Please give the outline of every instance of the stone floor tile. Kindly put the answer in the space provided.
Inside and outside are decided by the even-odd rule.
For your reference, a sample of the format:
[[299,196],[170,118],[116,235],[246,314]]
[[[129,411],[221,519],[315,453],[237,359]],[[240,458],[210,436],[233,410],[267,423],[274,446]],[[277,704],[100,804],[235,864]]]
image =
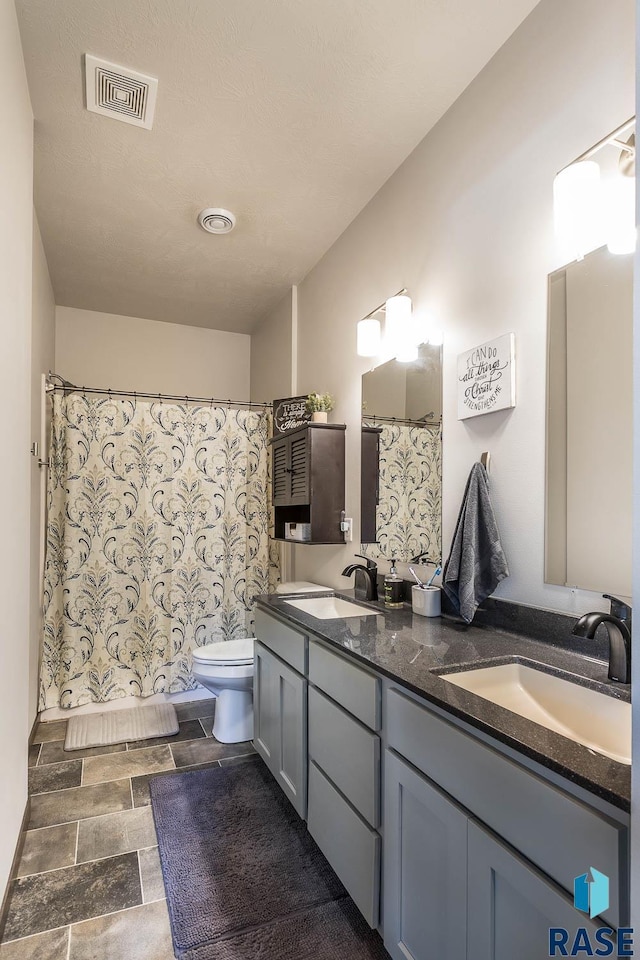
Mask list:
[[71,760],[65,762],[30,768],[28,778],[30,795],[45,793],[80,786],[82,778],[82,760]]
[[213,730],[214,716],[209,717],[201,718],[199,721],[207,737],[213,737]]
[[139,850],[138,854],[139,858],[142,883],[143,897],[143,902],[148,903],[165,898],[165,890],[159,858],[158,847],[155,846],[145,850]]
[[207,738],[186,743],[176,744],[171,747],[176,767],[180,767],[219,760],[228,757],[242,756],[255,751],[251,742],[231,744],[223,744],[213,739]]
[[67,720],[61,720],[50,722],[42,722],[38,723],[33,740],[34,743],[42,743],[52,741],[64,741],[66,734]]
[[38,766],[88,757],[100,756],[126,751],[126,744],[122,743],[71,751],[64,751],[64,740],[42,744],[42,749],[38,762]]
[[42,744],[34,744],[29,745],[28,756],[28,766],[32,767],[36,766],[41,750]]
[[215,698],[209,698],[180,704],[174,704],[179,722],[187,720],[213,716],[215,709]]
[[130,782],[127,778],[117,781],[89,786],[84,786],[38,795],[31,798],[31,811],[29,825],[29,830],[125,810],[132,808]]
[[10,941],[94,917],[136,906],[142,902],[142,896],[137,853],[128,853],[123,855],[14,880],[11,885],[4,939]]
[[69,960],[136,960],[174,960],[173,950],[166,901],[157,902],[77,924],[72,927]]
[[171,736],[127,742],[128,751],[142,748],[147,748],[153,745],[169,744],[197,739],[204,737],[205,733],[199,720],[195,719],[182,722],[179,723],[179,733]]
[[70,928],[66,926],[58,929],[49,931],[22,939],[0,945],[0,960],[67,960],[69,932]]
[[157,843],[152,813],[150,807],[139,808],[80,821],[78,831],[77,863],[80,863],[129,852],[152,846]]
[[258,754],[255,752],[241,756],[220,759],[220,765],[224,767],[244,762],[258,761],[260,759]]
[[148,773],[155,773],[174,768],[174,762],[170,746],[162,745],[99,757],[91,757],[84,760],[83,785],[95,784],[130,777],[139,776]]
[[77,836],[77,821],[31,830],[26,833],[21,857],[16,872],[17,878],[70,866],[75,863],[75,859]]

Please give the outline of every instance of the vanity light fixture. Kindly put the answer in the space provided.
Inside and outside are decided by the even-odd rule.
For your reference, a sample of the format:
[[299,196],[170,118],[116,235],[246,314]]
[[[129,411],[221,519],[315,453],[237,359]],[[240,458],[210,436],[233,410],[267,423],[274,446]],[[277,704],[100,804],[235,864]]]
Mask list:
[[410,362],[416,360],[418,356],[418,337],[413,319],[411,298],[404,293],[387,299],[385,306],[385,338],[388,351],[400,362]]
[[372,358],[379,355],[381,348],[381,325],[379,320],[374,317],[370,316],[358,322],[357,327],[357,354],[362,357]]
[[[635,208],[635,136],[629,134],[635,126],[635,116],[608,135],[558,173],[554,181],[554,217],[558,241],[566,260],[582,259],[586,253],[606,242],[611,253],[630,253],[635,249],[636,237]],[[607,146],[617,147],[621,151],[618,164],[614,172],[602,177],[599,163],[592,158]]]

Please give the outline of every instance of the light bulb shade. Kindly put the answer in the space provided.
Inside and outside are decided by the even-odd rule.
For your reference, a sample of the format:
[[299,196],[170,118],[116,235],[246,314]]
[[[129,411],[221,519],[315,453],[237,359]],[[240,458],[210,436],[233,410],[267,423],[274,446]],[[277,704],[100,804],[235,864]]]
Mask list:
[[410,297],[401,294],[387,299],[385,307],[385,340],[386,352],[402,362],[409,362],[417,358],[417,337],[412,315],[412,303]]
[[605,215],[607,245],[610,253],[615,254],[625,254],[634,253],[636,246],[635,183],[634,177],[618,174],[609,182],[606,196]]
[[357,354],[362,357],[375,357],[380,353],[381,347],[381,326],[379,320],[372,318],[367,318],[358,322],[357,327]]
[[580,259],[588,252],[601,244],[603,232],[602,215],[602,195],[599,165],[595,161],[587,160],[575,163],[561,171],[554,179],[554,217],[557,240],[563,257],[568,260]]

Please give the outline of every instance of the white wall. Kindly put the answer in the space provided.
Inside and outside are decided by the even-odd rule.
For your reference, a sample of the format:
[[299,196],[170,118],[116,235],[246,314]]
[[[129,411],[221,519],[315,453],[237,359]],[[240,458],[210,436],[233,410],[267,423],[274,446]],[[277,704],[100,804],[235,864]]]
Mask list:
[[292,395],[294,388],[294,362],[293,353],[295,341],[295,311],[296,289],[292,288],[278,305],[265,317],[251,337],[251,400],[258,402],[271,401]]
[[249,400],[250,378],[250,336],[182,325],[58,306],[56,312],[55,372],[77,385],[238,400]]
[[0,0],[0,86],[4,92],[0,102],[0,320],[3,347],[0,351],[0,403],[3,411],[1,432],[3,468],[0,472],[0,528],[3,537],[0,558],[0,608],[2,612],[0,631],[0,752],[3,768],[0,784],[0,896],[8,878],[27,798],[27,740],[29,732],[29,656],[28,635],[29,613],[30,479],[29,435],[30,431],[30,361],[32,278],[32,179],[33,121],[13,0]]
[[[433,311],[444,330],[443,550],[446,557],[469,468],[484,449],[492,450],[492,495],[512,576],[497,589],[498,596],[552,609],[582,611],[596,607],[598,596],[544,584],[545,365],[547,274],[560,265],[553,246],[552,185],[555,172],[634,113],[634,0],[543,0],[534,11],[298,287],[298,392],[323,389],[336,394],[335,420],[347,422],[347,514],[359,517],[359,442],[360,378],[369,363],[356,357],[355,323],[385,298],[406,285],[418,311]],[[463,422],[456,420],[456,356],[461,352],[508,331],[516,332],[518,407]],[[338,573],[358,546],[295,548],[295,576],[345,586]]]
[[39,458],[31,458],[30,515],[30,607],[29,630],[29,717],[32,722],[37,712],[37,702],[40,652],[42,637],[42,572],[44,558],[46,471],[38,467],[38,459],[44,457],[48,423],[46,413],[48,406],[42,407],[42,376],[55,366],[55,301],[37,219],[34,214],[33,220],[32,309],[31,341],[31,419],[30,440],[39,444]]

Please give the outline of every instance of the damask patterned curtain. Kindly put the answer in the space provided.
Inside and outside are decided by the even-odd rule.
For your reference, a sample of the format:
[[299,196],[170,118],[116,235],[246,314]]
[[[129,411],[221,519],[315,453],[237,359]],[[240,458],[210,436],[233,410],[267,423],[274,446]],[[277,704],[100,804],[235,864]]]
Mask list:
[[40,709],[185,690],[195,685],[190,673],[192,649],[206,643],[252,635],[254,598],[272,588],[278,576],[277,549],[269,551],[268,417],[265,413],[239,409],[93,397],[54,394],[50,459],[45,580],[45,609],[40,692]]

